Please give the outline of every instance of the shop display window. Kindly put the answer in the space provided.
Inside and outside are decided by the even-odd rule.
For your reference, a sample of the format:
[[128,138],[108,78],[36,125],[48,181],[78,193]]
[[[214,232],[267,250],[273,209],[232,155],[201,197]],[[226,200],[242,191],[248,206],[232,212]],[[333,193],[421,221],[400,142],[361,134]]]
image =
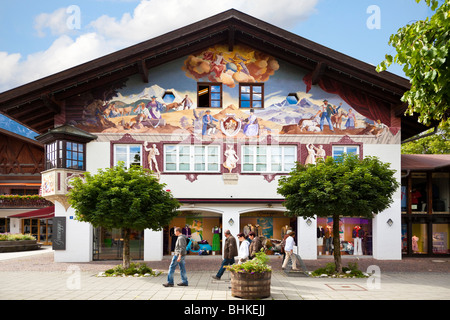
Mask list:
[[449,230],[449,224],[433,224],[432,227],[432,243],[433,249],[432,247],[433,254],[449,254],[450,252],[449,240],[450,235]]
[[425,223],[414,223],[413,222],[412,227],[411,246],[413,255],[414,254],[427,254],[428,252],[428,239],[427,224]]
[[[108,260],[121,259],[123,256],[123,230],[114,228],[112,229],[107,229],[102,227],[94,228],[94,244],[93,248],[94,250],[93,254],[94,260]],[[130,253],[131,259],[138,260],[143,260],[144,232],[142,231],[131,230],[130,241]]]
[[[372,255],[372,219],[353,217],[344,217],[340,219],[339,235],[340,239],[340,250],[342,255]],[[333,218],[317,218],[317,241],[318,255],[332,255],[334,251],[333,238],[333,233],[332,229],[333,225]]]
[[426,173],[415,172],[410,174],[412,175],[411,180],[412,185],[411,192],[411,212],[414,214],[422,214],[426,213],[427,197],[427,178]]
[[449,214],[450,206],[449,200],[450,196],[450,172],[433,172],[432,175],[432,210],[433,214]]

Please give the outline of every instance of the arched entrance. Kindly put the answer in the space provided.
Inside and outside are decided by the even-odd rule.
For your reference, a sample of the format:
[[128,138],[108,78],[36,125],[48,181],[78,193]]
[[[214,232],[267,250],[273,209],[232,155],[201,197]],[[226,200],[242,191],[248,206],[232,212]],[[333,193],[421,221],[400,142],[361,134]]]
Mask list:
[[273,255],[281,254],[280,249],[281,249],[280,245],[283,238],[289,228],[296,232],[297,232],[297,217],[292,218],[284,215],[285,210],[282,208],[253,208],[251,209],[247,209],[240,212],[240,230],[238,230],[246,235],[252,231],[262,239],[265,249],[266,254]]
[[164,246],[163,251],[164,255],[169,255],[173,252],[176,240],[176,236],[174,234],[174,228],[178,227],[182,228],[182,233],[187,236],[191,243],[189,247],[189,255],[220,255],[222,248],[222,215],[220,211],[211,209],[201,208],[197,208],[193,209],[189,208],[181,208],[177,217],[173,219],[169,225],[164,228],[163,241]]

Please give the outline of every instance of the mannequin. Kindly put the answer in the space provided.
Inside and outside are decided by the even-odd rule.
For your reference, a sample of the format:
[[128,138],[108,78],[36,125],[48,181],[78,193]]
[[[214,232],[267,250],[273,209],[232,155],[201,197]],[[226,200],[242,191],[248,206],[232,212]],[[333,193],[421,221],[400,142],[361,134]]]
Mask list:
[[352,235],[353,240],[354,238],[354,255],[362,255],[362,245],[361,247],[362,242],[363,241],[361,241],[364,235],[364,232],[359,225],[356,225],[353,230]]
[[220,250],[220,240],[221,228],[217,226],[214,226],[212,229],[213,236],[212,245],[212,249],[214,255],[215,253],[215,252]]
[[326,252],[324,252],[328,255],[333,253],[333,232],[332,227],[327,225],[325,232],[325,241],[326,239],[325,248]]
[[192,237],[191,236],[191,229],[189,225],[187,223],[184,228],[182,230],[182,234],[186,236],[188,238]]
[[418,248],[418,242],[419,238],[415,235],[413,235],[412,240],[412,247],[413,253],[417,253],[419,251]]
[[323,239],[325,235],[325,230],[321,227],[323,226],[318,226],[317,231],[317,236],[318,254],[320,255],[322,254],[323,246]]

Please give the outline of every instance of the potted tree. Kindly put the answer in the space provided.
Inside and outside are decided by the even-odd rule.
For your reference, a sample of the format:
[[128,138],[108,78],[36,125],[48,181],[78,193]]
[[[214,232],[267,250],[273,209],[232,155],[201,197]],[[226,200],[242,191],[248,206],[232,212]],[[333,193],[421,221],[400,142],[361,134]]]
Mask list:
[[229,270],[231,275],[231,290],[232,296],[248,299],[256,299],[270,297],[270,290],[272,270],[271,268],[267,263],[269,259],[262,249],[259,253],[256,253],[256,257],[253,259],[240,264],[236,264],[224,267]]

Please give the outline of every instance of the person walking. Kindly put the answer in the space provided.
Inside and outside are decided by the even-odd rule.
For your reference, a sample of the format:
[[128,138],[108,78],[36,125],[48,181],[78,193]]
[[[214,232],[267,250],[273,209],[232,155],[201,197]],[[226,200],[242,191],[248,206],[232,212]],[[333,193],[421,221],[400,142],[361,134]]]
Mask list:
[[249,254],[249,248],[250,242],[249,240],[245,238],[245,234],[243,233],[239,233],[237,236],[240,242],[238,258],[238,264],[242,264],[244,262],[248,260]]
[[297,260],[293,252],[293,248],[295,244],[294,238],[295,234],[295,232],[291,232],[286,240],[285,250],[286,254],[286,256],[282,265],[282,267],[283,271],[286,267],[288,263],[289,259],[293,260],[292,261],[292,270],[299,270],[297,267]]
[[249,232],[248,236],[251,241],[249,248],[249,258],[251,259],[255,258],[255,253],[260,252],[261,248],[263,248],[262,242],[260,238],[253,232]]
[[173,257],[171,263],[169,267],[169,271],[167,279],[167,283],[163,284],[164,287],[174,287],[174,282],[173,275],[176,267],[178,264],[181,272],[181,278],[182,282],[177,284],[179,286],[188,286],[188,281],[186,273],[185,265],[185,261],[186,249],[187,243],[186,236],[182,234],[182,231],[180,227],[175,228],[175,235],[179,238],[177,238],[174,250],[175,255]]
[[283,236],[283,239],[281,243],[281,253],[283,254],[282,263],[283,265],[286,255],[285,248],[286,244],[286,240],[289,236],[292,231],[290,228],[288,231],[287,229],[287,233]]
[[224,266],[228,265],[231,265],[235,263],[235,256],[238,256],[238,251],[237,247],[236,240],[231,234],[230,230],[226,230],[224,233],[225,237],[226,237],[225,241],[224,250],[224,258],[222,262],[221,266],[219,270],[215,276],[211,277],[216,280],[220,280],[225,270]]

